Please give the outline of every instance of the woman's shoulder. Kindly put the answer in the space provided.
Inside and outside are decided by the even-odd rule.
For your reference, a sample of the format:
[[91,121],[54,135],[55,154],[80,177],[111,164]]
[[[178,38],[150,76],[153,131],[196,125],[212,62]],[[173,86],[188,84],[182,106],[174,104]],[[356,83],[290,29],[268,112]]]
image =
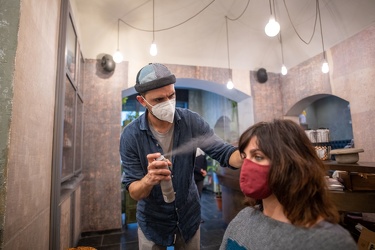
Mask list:
[[246,207],[240,211],[234,219],[230,223],[227,229],[226,237],[236,241],[243,246],[254,249],[280,249],[299,249],[303,250],[316,249],[324,250],[333,249],[345,249],[347,250],[356,249],[356,244],[348,232],[339,225],[330,223],[325,221],[318,224],[314,227],[309,229],[296,226],[267,217],[258,209],[251,207]]
[[323,241],[325,240],[330,243],[326,243],[328,244],[332,244],[334,246],[345,246],[347,250],[348,249],[356,249],[356,245],[353,238],[349,232],[343,227],[339,224],[334,224],[327,221],[323,220],[311,229],[316,231],[315,232],[316,236]]
[[250,207],[246,207],[241,210],[238,213],[232,221],[234,223],[246,223],[250,220],[254,220],[255,221],[260,220],[265,217],[264,216],[262,212],[258,209],[253,207],[248,206]]

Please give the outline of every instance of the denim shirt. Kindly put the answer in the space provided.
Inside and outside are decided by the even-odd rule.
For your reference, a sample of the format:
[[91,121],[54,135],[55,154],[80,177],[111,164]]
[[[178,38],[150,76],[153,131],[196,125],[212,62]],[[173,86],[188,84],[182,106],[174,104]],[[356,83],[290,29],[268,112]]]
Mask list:
[[[170,203],[164,203],[160,185],[155,185],[151,191],[148,197],[138,201],[137,206],[137,222],[146,238],[159,245],[165,246],[169,246],[173,244],[175,239],[175,234],[179,231],[186,242],[192,238],[200,226],[200,201],[194,178],[194,163],[196,150],[198,146],[208,155],[219,162],[224,167],[228,167],[230,155],[237,149],[235,147],[225,142],[216,135],[207,123],[198,114],[187,109],[176,108],[174,120],[173,151],[172,158],[166,156],[172,163],[172,180],[176,198],[174,202]],[[147,154],[158,152],[165,154],[150,130],[147,118],[147,111],[145,113],[125,127],[121,135],[120,144],[120,151],[121,161],[125,175],[123,181],[127,189],[132,182],[142,179],[147,173],[148,160],[147,159]]]

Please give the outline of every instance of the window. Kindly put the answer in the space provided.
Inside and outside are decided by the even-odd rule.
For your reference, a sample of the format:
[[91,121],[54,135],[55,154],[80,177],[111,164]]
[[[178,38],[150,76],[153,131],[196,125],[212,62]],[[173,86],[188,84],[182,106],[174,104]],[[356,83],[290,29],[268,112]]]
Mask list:
[[84,60],[82,55],[79,50],[80,48],[72,17],[69,13],[69,17],[67,20],[66,32],[65,65],[65,83],[64,104],[63,147],[61,171],[61,182],[68,180],[82,171],[82,157],[83,135],[83,109],[84,105],[83,98],[84,76]]

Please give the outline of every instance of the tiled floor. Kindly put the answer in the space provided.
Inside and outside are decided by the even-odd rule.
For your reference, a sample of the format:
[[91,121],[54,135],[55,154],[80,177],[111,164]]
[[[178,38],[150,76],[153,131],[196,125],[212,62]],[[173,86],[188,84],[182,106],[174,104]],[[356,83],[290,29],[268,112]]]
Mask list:
[[[207,190],[203,190],[201,201],[202,207],[202,218],[205,222],[201,224],[201,250],[218,250],[225,231],[226,225],[222,218],[222,213],[218,210],[213,192]],[[101,250],[138,250],[137,223],[133,223],[123,227],[122,231],[108,232],[101,234],[91,234],[81,238],[77,246],[89,246]],[[173,249],[173,247],[169,247],[168,249]]]

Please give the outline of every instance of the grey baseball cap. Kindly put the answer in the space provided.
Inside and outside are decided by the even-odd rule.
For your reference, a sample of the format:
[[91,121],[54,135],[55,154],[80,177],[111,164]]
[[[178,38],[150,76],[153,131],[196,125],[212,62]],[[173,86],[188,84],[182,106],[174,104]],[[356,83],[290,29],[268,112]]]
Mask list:
[[174,84],[176,81],[175,75],[173,75],[165,65],[158,63],[150,63],[142,68],[138,73],[136,78],[136,82],[135,89],[138,93],[143,93],[155,89],[163,87],[170,84]]

